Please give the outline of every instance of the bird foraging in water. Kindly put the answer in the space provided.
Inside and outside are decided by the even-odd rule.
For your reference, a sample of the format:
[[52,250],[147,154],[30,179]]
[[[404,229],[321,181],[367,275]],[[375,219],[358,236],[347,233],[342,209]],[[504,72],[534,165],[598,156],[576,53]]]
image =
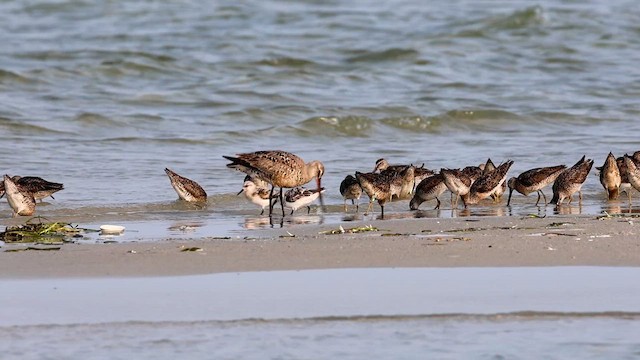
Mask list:
[[410,202],[410,210],[418,210],[420,204],[426,201],[434,199],[438,202],[434,209],[439,209],[441,201],[437,197],[447,190],[442,174],[435,174],[421,181],[417,186],[413,197]]
[[566,169],[566,165],[559,165],[550,167],[534,168],[526,171],[515,177],[510,178],[507,183],[510,190],[507,205],[510,206],[510,201],[514,190],[526,196],[534,191],[538,194],[536,205],[538,205],[541,194],[544,199],[545,205],[547,201],[542,189],[555,181],[558,176]]
[[[263,215],[265,207],[270,206],[278,201],[279,193],[274,195],[273,197],[270,197],[270,191],[266,188],[258,186],[255,181],[254,182],[250,176],[246,176],[244,181],[242,189],[237,195],[244,193],[245,197],[250,201],[255,204],[261,207],[262,211],[261,211],[260,215]],[[249,180],[245,180],[249,177]]]
[[495,193],[498,188],[501,188],[506,179],[507,173],[513,163],[513,160],[508,160],[493,170],[481,176],[473,182],[467,194],[461,196],[466,209],[466,207],[471,204],[477,204],[479,201],[488,197]]
[[569,200],[569,204],[572,200],[572,196],[575,192],[579,192],[579,200],[582,200],[581,188],[587,177],[593,165],[593,160],[591,159],[586,160],[584,155],[576,164],[560,173],[554,182],[552,187],[554,195],[550,203],[558,205],[562,203],[567,197]]
[[292,209],[290,214],[293,214],[296,209],[306,206],[308,210],[307,214],[309,214],[311,209],[309,205],[317,199],[324,190],[324,188],[319,189],[306,189],[303,187],[297,187],[287,191],[284,196],[285,206]]
[[599,177],[600,181],[608,195],[608,199],[611,200],[617,199],[619,196],[619,192],[622,181],[622,179],[618,165],[616,159],[610,151],[600,171]]
[[[265,181],[271,185],[270,197],[273,196],[275,187],[280,187],[280,195],[279,199],[281,203],[282,215],[285,216],[282,188],[293,188],[304,185],[316,177],[317,189],[321,190],[321,179],[324,173],[324,165],[319,161],[313,161],[309,163],[305,163],[301,158],[291,153],[279,150],[272,150],[270,151],[261,151],[239,154],[235,157],[227,156],[222,156],[230,162],[227,167],[241,171],[255,178]],[[273,205],[269,205],[269,214],[271,217],[273,210]]]
[[356,212],[360,211],[359,210],[359,200],[362,193],[362,189],[359,184],[356,178],[352,175],[347,175],[340,185],[340,192],[343,197],[344,201],[344,211],[347,212],[347,200],[351,200],[352,204],[356,206]]
[[[41,200],[49,196],[53,198],[52,194],[56,192],[64,189],[63,184],[51,182],[38,177],[32,176],[21,177],[16,175],[10,179],[23,190],[32,194],[35,200]],[[4,183],[0,183],[0,198],[4,197],[5,191]]]
[[[507,185],[506,181],[505,180],[500,187],[496,188],[496,190],[490,195],[495,202],[500,202],[505,191],[506,191]],[[483,171],[483,175],[495,170],[496,168],[495,164],[494,164],[490,158],[488,158],[486,162],[481,168]]]
[[30,216],[35,213],[36,203],[33,194],[19,185],[12,178],[7,175],[4,175],[3,182],[5,192],[7,200],[13,211],[13,217],[19,216]]
[[364,173],[356,172],[356,178],[362,189],[370,197],[367,213],[371,211],[373,206],[373,201],[377,201],[381,208],[381,217],[384,218],[384,205],[393,200],[399,200],[408,199],[411,195],[415,186],[415,178],[414,173],[415,167],[409,166],[399,172],[387,170],[380,173]]
[[207,195],[205,191],[199,184],[194,181],[182,176],[167,168],[165,168],[165,172],[168,176],[170,180],[172,186],[178,195],[180,199],[184,200],[188,202],[207,202]]
[[465,195],[469,192],[473,182],[477,180],[482,175],[483,171],[480,167],[474,166],[468,166],[461,170],[457,169],[441,169],[440,174],[442,174],[445,184],[455,198],[455,203],[453,196],[451,203],[452,208],[457,208],[458,204],[458,198]]

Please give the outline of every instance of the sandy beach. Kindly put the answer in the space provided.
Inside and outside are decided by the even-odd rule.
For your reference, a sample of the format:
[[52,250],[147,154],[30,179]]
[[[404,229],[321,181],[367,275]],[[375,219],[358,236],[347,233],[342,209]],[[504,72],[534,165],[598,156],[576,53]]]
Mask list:
[[[5,244],[0,251],[0,278],[92,277],[127,277],[189,275],[231,272],[344,268],[395,267],[497,267],[532,266],[640,266],[640,245],[637,219],[629,216],[592,216],[556,216],[544,218],[526,217],[482,217],[435,219],[394,219],[369,222],[346,222],[341,225],[310,225],[281,229],[255,231],[253,236],[238,238],[207,238],[173,241],[95,244],[67,244],[55,246],[20,244]],[[54,251],[24,250],[30,247],[40,249],[52,247]],[[353,228],[369,230],[356,233],[349,232]]]

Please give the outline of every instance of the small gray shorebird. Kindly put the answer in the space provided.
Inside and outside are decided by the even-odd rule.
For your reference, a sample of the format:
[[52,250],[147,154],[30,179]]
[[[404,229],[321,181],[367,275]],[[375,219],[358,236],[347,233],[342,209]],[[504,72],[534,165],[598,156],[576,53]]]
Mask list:
[[619,196],[620,187],[622,183],[622,179],[619,167],[618,167],[616,159],[612,153],[610,152],[607,157],[604,164],[600,169],[599,179],[601,183],[608,195],[608,199],[611,200],[617,199]]
[[204,189],[196,182],[180,175],[176,173],[168,168],[165,168],[165,172],[169,178],[172,186],[178,195],[180,199],[184,200],[188,202],[206,203],[207,199],[207,195]]
[[576,192],[578,192],[580,202],[582,199],[581,188],[587,177],[593,165],[593,160],[589,159],[585,160],[586,156],[583,156],[576,164],[560,173],[554,182],[552,187],[554,195],[550,203],[553,204],[560,205],[565,199],[569,199],[568,203],[571,203],[572,199],[572,195]]
[[[314,178],[316,179],[317,189],[321,189],[321,179],[324,174],[324,165],[319,161],[313,161],[306,163],[298,156],[289,152],[278,150],[272,150],[238,154],[234,157],[230,156],[222,156],[232,162],[225,166],[243,172],[255,178],[265,181],[271,185],[270,197],[273,197],[275,188],[280,187],[280,194],[279,199],[281,203],[282,216],[285,216],[283,196],[282,188],[293,188],[304,185]],[[273,204],[269,206],[269,215],[271,216],[273,212]]]
[[434,209],[439,209],[441,203],[438,197],[448,189],[441,174],[435,174],[421,181],[417,186],[413,197],[410,202],[410,210],[418,210],[419,206],[424,202],[434,199],[438,202]]
[[303,187],[297,187],[289,190],[285,193],[284,198],[285,202],[285,206],[292,209],[290,215],[294,214],[294,211],[302,207],[307,207],[307,214],[309,214],[311,209],[309,205],[315,201],[319,197],[322,192],[324,192],[324,188],[319,189],[306,189]]
[[347,200],[351,200],[352,204],[356,206],[356,212],[360,211],[359,210],[359,200],[362,194],[362,189],[359,184],[356,178],[352,175],[347,175],[340,185],[340,192],[343,197],[344,201],[344,211],[347,212]]
[[[51,194],[64,189],[63,184],[48,181],[39,177],[31,176],[20,177],[22,176],[14,176],[10,179],[23,190],[32,194],[35,200],[41,200],[50,196],[55,199]],[[0,187],[0,199],[5,195],[5,187],[3,182]]]
[[261,211],[260,215],[264,215],[264,209],[269,206],[278,201],[279,193],[274,195],[273,197],[270,197],[270,192],[268,188],[259,186],[255,182],[261,183],[258,180],[254,181],[250,176],[246,176],[244,181],[242,189],[237,195],[244,193],[245,197],[250,201],[255,204],[261,207]]
[[3,184],[7,200],[13,211],[13,217],[19,216],[31,216],[35,213],[36,205],[35,199],[32,193],[20,185],[10,177],[8,175],[4,175],[3,180]]
[[537,193],[538,197],[535,205],[538,205],[541,195],[544,199],[544,204],[548,203],[546,197],[542,190],[545,187],[553,183],[560,174],[566,169],[566,165],[559,165],[557,166],[535,168],[528,170],[515,177],[511,177],[507,182],[509,189],[509,194],[507,206],[510,206],[511,198],[514,190],[526,196],[533,192]]

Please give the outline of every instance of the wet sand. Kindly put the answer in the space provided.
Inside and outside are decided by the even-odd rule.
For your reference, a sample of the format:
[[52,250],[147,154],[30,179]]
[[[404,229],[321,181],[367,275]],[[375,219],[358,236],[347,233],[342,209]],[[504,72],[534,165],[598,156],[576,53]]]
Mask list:
[[[0,249],[0,278],[124,277],[188,275],[233,272],[345,268],[426,267],[495,267],[550,266],[640,266],[640,220],[630,216],[612,217],[603,219],[597,216],[555,216],[544,218],[514,217],[487,217],[439,219],[392,219],[367,222],[346,222],[341,225],[347,232],[338,234],[322,234],[322,232],[340,229],[338,225],[311,225],[251,232],[248,238],[204,238],[174,241],[96,244],[64,244],[54,251],[21,250],[27,247],[47,248],[43,245],[7,244]],[[350,234],[347,229],[372,225],[377,230]],[[181,251],[195,246],[200,251]]]

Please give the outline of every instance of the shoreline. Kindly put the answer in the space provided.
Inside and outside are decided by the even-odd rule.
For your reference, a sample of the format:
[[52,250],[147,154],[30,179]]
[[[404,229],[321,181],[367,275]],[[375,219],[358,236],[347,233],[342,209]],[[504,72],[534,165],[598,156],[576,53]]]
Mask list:
[[[595,216],[554,216],[545,218],[487,217],[400,219],[380,220],[368,222],[346,222],[342,224],[343,229],[371,226],[379,230],[359,233],[320,234],[327,231],[337,231],[340,225],[311,225],[255,231],[256,237],[234,238],[202,238],[190,240],[96,244],[65,244],[53,251],[21,251],[27,247],[45,248],[50,246],[27,244],[5,244],[0,250],[0,279],[53,278],[177,276],[219,273],[286,270],[356,268],[467,267],[629,266],[640,267],[640,241],[637,236],[640,232],[631,216],[618,216],[606,218]],[[181,251],[187,248],[198,248],[198,251]]]

